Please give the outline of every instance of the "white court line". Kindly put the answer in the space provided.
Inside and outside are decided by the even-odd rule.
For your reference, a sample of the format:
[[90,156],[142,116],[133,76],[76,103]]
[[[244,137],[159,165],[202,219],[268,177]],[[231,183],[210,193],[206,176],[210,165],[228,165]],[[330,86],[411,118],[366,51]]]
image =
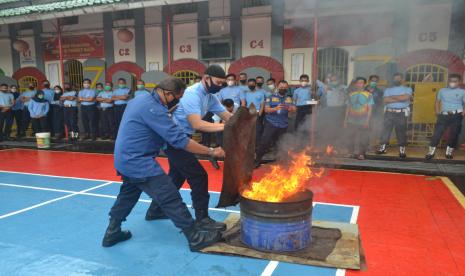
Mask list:
[[[13,184],[4,183],[0,183],[0,187],[1,186],[30,189],[36,190],[40,190],[56,192],[67,193],[75,195],[79,194],[80,195],[99,197],[116,199],[118,197],[116,196],[97,193],[90,193],[82,191],[81,192],[77,192],[75,191],[58,189],[42,187],[34,186],[29,186]],[[213,208],[209,208],[209,210],[224,212],[233,213],[240,213],[240,211],[236,210],[225,209],[215,208],[211,207]],[[139,199],[138,201],[140,202],[151,203],[151,200],[143,199]],[[192,205],[186,204],[187,207],[191,209]],[[95,188],[95,189],[99,188],[98,186],[93,188]],[[0,219],[2,218],[1,216]]]
[[100,188],[107,185],[112,184],[112,182],[107,182],[102,184],[80,191],[76,192],[60,197],[50,200],[22,209],[0,216],[0,219],[2,219],[18,214],[37,208],[54,202],[85,193],[92,190]]
[[261,274],[261,276],[271,276],[274,271],[277,267],[279,263],[278,261],[270,261]]

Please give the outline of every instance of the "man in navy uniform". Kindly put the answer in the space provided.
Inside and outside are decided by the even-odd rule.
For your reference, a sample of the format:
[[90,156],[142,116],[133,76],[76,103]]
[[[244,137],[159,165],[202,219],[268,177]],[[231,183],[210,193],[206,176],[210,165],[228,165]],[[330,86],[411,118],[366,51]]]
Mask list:
[[461,76],[457,74],[449,74],[449,80],[448,87],[441,89],[437,95],[435,108],[437,116],[437,120],[434,133],[430,145],[429,150],[425,158],[429,160],[434,157],[435,151],[445,130],[450,128],[445,157],[448,159],[453,159],[453,150],[457,145],[458,139],[461,129],[462,120],[464,115],[465,97],[465,90],[459,87],[459,83],[461,80]]
[[102,242],[103,247],[109,247],[132,237],[130,231],[121,231],[121,224],[129,214],[139,199],[142,192],[147,193],[158,205],[164,214],[173,221],[176,227],[180,228],[185,235],[192,251],[197,251],[214,243],[221,239],[221,234],[219,230],[203,228],[201,223],[196,223],[193,219],[182,199],[178,189],[169,176],[167,176],[154,158],[158,156],[160,149],[168,142],[172,148],[180,149],[193,154],[207,154],[217,157],[224,157],[224,151],[220,148],[212,149],[201,145],[189,138],[173,121],[169,114],[167,107],[169,103],[182,96],[185,86],[181,80],[170,77],[159,83],[155,91],[151,94],[142,95],[129,102],[122,119],[115,146],[114,160],[115,168],[124,180],[117,198],[110,212],[110,222]]
[[[190,136],[196,131],[209,132],[211,133],[224,131],[224,124],[220,124],[207,122],[202,119],[208,111],[218,115],[225,123],[232,116],[219,101],[215,94],[221,90],[226,78],[224,70],[218,65],[211,65],[206,70],[200,82],[188,87],[173,115],[174,120],[181,126],[185,134]],[[222,230],[226,229],[226,224],[215,221],[209,217],[208,212],[209,197],[208,188],[208,177],[207,173],[193,153],[181,148],[177,148],[169,144],[165,152],[168,157],[170,166],[169,175],[177,188],[181,188],[186,179],[192,190],[191,194],[196,220],[202,227],[210,229]],[[162,219],[166,218],[157,201],[153,201],[146,215],[146,220]]]
[[288,94],[289,85],[286,80],[281,80],[278,84],[278,92],[274,94],[265,100],[265,117],[264,128],[260,143],[257,148],[256,154],[255,167],[259,167],[263,156],[286,132],[288,127],[288,119],[289,113],[295,112],[296,109],[292,99]]

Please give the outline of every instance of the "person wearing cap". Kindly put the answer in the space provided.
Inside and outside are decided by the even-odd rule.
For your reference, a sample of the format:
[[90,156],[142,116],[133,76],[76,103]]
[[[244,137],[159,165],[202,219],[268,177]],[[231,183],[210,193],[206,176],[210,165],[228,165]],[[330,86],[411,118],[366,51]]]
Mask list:
[[[204,132],[220,132],[224,130],[224,124],[212,123],[201,120],[207,112],[211,112],[217,115],[226,123],[232,115],[220,102],[215,94],[220,91],[226,78],[225,71],[218,65],[210,65],[206,70],[201,82],[195,84],[187,88],[184,95],[180,100],[178,107],[173,111],[173,118],[182,129],[186,135],[191,136],[196,130]],[[207,173],[193,153],[181,148],[177,148],[170,144],[165,151],[168,157],[170,166],[169,175],[178,189],[182,186],[186,179],[192,190],[191,194],[197,222],[206,228],[213,229],[222,230],[226,229],[226,224],[215,221],[209,217],[208,210],[209,203],[208,182],[208,177]],[[146,215],[146,220],[162,219],[166,217],[158,202],[153,201]],[[209,151],[213,152],[212,147]]]
[[433,136],[432,136],[428,152],[425,157],[428,160],[432,159],[435,154],[436,148],[439,143],[444,132],[448,129],[450,129],[447,141],[447,146],[445,156],[448,159],[453,159],[453,152],[457,145],[459,135],[461,131],[463,116],[465,116],[465,90],[459,87],[459,83],[461,82],[461,76],[457,74],[450,74],[448,80],[448,87],[442,89],[437,93],[435,108],[437,116],[437,120]]
[[156,89],[153,93],[139,96],[128,103],[122,118],[115,145],[114,158],[114,165],[123,182],[116,200],[109,213],[110,221],[102,242],[102,246],[109,247],[131,238],[131,232],[121,230],[121,225],[138,201],[142,192],[148,194],[158,205],[160,209],[186,236],[191,251],[197,251],[220,240],[222,236],[220,230],[203,228],[203,224],[195,222],[182,199],[178,188],[164,171],[156,160],[160,150],[167,143],[174,148],[184,150],[193,154],[207,154],[218,157],[224,157],[224,152],[221,148],[211,149],[199,144],[190,138],[183,132],[182,128],[176,125],[171,118],[167,107],[169,103],[181,97],[186,85],[180,80],[173,77],[169,77],[159,83]]

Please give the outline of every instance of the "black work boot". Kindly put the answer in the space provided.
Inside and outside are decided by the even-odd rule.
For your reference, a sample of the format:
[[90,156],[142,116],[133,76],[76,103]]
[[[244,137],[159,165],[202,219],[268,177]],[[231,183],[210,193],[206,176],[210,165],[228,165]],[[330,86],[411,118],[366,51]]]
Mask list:
[[195,224],[189,228],[183,229],[182,231],[186,237],[188,241],[189,247],[192,252],[200,251],[200,250],[209,246],[223,239],[220,231],[214,230],[206,230],[200,228]]
[[110,222],[102,242],[102,246],[105,247],[110,247],[120,242],[125,241],[131,238],[132,236],[131,232],[129,231],[121,231],[121,221],[114,219],[110,219]]
[[208,210],[197,210],[196,208],[195,213],[196,217],[195,224],[200,228],[206,230],[210,230],[225,231],[226,229],[226,224],[221,222],[217,222],[211,218],[210,218],[208,214]]
[[150,221],[154,220],[169,219],[168,216],[166,216],[160,207],[153,201],[152,202],[149,208],[146,213],[145,220]]

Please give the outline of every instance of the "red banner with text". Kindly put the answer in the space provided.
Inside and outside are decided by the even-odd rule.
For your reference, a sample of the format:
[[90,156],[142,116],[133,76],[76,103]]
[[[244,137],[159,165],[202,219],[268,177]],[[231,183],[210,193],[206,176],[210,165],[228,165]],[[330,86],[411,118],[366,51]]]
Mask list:
[[[63,59],[77,59],[100,58],[104,57],[104,47],[103,32],[98,34],[90,34],[67,36],[62,36]],[[47,38],[44,42],[44,60],[47,61],[55,60],[59,60],[59,45],[57,36],[52,38]]]

